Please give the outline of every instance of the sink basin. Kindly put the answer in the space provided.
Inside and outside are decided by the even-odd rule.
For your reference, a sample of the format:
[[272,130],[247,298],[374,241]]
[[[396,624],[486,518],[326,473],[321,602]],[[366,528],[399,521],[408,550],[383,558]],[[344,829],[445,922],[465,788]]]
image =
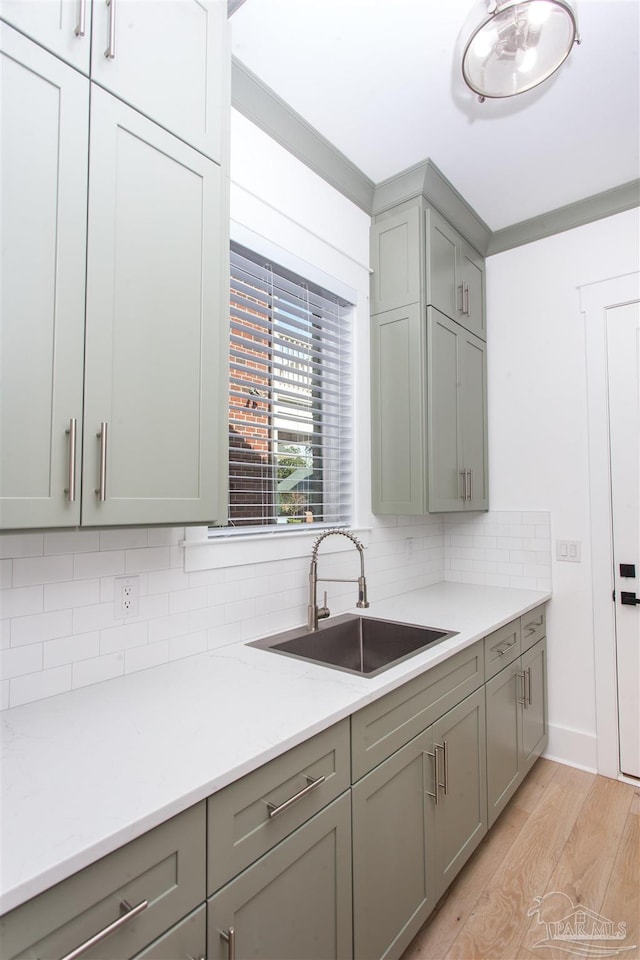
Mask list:
[[426,649],[455,635],[456,632],[346,614],[321,622],[318,631],[310,631],[302,627],[252,642],[250,646],[301,659],[351,673],[371,677]]

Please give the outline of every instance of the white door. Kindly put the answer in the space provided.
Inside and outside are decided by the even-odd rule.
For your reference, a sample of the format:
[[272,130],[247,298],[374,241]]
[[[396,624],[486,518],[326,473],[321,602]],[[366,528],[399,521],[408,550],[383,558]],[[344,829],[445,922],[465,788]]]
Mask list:
[[640,778],[640,456],[640,303],[633,302],[606,309],[606,322],[611,480],[613,559],[614,563],[616,646],[620,755],[620,769],[625,774]]

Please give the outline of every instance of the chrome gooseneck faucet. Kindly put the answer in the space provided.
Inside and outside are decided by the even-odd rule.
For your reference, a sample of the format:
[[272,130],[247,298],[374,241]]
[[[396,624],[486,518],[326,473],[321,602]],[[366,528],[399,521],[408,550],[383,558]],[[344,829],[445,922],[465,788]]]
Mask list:
[[[325,591],[323,605],[320,609],[317,603],[317,582],[358,582],[358,600],[356,605],[359,609],[369,607],[364,567],[364,549],[362,543],[350,532],[340,529],[332,529],[324,532],[318,536],[313,545],[311,559],[309,575],[309,598],[307,627],[310,632],[318,629],[318,620],[330,617],[330,611],[327,606],[327,595]],[[322,541],[332,535],[341,535],[350,539],[360,554],[360,576],[356,578],[318,578],[317,571],[318,549]]]

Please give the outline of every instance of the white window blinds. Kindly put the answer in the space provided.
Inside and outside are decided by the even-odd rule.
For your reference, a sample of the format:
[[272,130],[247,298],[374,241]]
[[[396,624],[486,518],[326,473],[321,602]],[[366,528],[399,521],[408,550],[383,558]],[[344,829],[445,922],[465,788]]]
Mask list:
[[245,248],[231,245],[230,337],[229,492],[229,525],[237,527],[308,524],[339,524],[351,521],[352,457],[352,418],[351,305],[333,294],[272,263],[267,263]]

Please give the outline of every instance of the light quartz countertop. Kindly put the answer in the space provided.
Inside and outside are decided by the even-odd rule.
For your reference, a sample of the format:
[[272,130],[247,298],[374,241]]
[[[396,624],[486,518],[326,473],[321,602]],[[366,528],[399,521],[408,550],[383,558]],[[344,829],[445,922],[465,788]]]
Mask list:
[[370,605],[367,615],[457,631],[457,635],[371,679],[237,644],[3,712],[1,727],[2,749],[0,889],[0,913],[4,913],[343,718],[548,599],[550,593],[444,582]]

